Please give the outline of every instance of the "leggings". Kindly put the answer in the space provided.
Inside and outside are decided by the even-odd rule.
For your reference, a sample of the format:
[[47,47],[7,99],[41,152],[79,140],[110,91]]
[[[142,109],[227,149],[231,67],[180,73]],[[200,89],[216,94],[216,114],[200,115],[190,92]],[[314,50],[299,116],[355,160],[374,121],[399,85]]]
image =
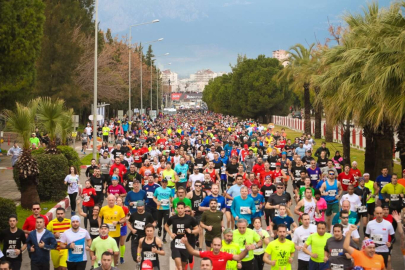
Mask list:
[[260,255],[254,255],[254,257],[257,263],[258,270],[263,270],[264,265],[263,256],[264,258],[264,253]]
[[72,194],[68,194],[69,196],[71,209],[72,211],[76,211],[76,198],[78,193],[76,192]]
[[268,227],[270,224],[270,209],[264,209],[265,214],[265,218],[266,224]]
[[224,180],[221,176],[221,181],[220,179],[221,183],[221,191],[222,193],[226,191],[227,189],[227,182],[226,177]]
[[[164,229],[162,225],[163,225],[167,222],[169,218],[170,210],[159,210],[158,209],[157,214],[158,226],[157,224],[158,230],[159,230],[163,229],[164,233],[164,235],[166,235],[166,231]],[[164,221],[164,222],[161,221],[165,220]]]
[[[87,206],[83,206],[83,212],[87,214],[87,216],[92,216],[93,208],[94,206],[91,207]],[[88,229],[87,228],[87,220],[88,220],[86,216],[84,219],[84,228]]]

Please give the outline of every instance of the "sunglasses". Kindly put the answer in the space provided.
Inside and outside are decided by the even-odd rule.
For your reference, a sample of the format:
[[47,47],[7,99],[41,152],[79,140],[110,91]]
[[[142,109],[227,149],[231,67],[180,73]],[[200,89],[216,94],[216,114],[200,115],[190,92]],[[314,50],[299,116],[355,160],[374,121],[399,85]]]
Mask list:
[[195,185],[195,187],[201,187],[203,185]]
[[185,212],[192,212],[189,210],[185,210]]
[[40,208],[32,208],[32,210],[40,210]]
[[283,189],[283,187],[277,187],[277,189]]
[[329,175],[336,175],[333,173],[329,173]]
[[341,219],[348,219],[348,217],[341,217]]

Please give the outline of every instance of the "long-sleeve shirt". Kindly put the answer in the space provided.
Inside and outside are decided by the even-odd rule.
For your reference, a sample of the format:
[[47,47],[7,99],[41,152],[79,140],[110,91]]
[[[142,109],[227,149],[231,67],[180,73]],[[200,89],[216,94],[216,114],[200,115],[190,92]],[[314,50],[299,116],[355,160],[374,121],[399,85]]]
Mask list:
[[[27,249],[30,253],[31,255],[31,261],[34,262],[38,263],[49,262],[50,258],[50,250],[55,249],[56,249],[57,245],[57,242],[53,234],[49,231],[45,229],[43,234],[39,240],[37,238],[37,230],[35,230],[31,231],[28,235],[27,242]],[[42,241],[45,244],[43,248],[40,248],[38,243]],[[35,251],[34,252],[30,252],[30,250],[31,246],[34,246]]]
[[[233,201],[231,207],[231,212],[234,218],[239,217],[239,219],[243,218],[247,220],[248,224],[252,223],[251,222],[251,217],[256,213],[256,209],[254,200],[250,197],[245,198],[247,199],[242,199],[242,196],[238,196],[233,199]],[[250,214],[247,213],[249,208],[251,212]]]

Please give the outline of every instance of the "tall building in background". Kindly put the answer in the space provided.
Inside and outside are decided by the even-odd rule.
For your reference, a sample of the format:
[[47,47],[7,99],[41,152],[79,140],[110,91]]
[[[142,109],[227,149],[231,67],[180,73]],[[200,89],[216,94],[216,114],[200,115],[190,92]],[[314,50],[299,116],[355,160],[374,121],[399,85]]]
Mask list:
[[170,81],[170,85],[177,85],[178,83],[178,74],[174,72],[173,72],[169,69],[167,70],[162,71],[162,80],[164,84],[169,84],[169,79]]
[[283,50],[275,50],[277,51],[273,51],[273,58],[275,58],[279,60],[284,67],[288,65],[289,63],[288,61],[284,61],[289,58],[289,53],[287,51]]

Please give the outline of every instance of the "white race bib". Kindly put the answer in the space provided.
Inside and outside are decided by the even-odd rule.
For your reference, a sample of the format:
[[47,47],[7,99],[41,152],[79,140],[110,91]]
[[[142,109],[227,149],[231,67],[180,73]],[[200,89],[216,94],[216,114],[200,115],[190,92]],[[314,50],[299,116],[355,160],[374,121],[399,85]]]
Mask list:
[[112,224],[108,224],[110,233],[112,231],[116,231],[116,225]]
[[144,261],[145,260],[155,261],[156,259],[156,254],[150,251],[144,251],[143,253],[144,257]]
[[381,189],[386,185],[390,182],[381,182]]
[[359,206],[358,209],[358,213],[363,213],[367,212],[367,206]]
[[102,185],[94,185],[94,187],[97,192],[102,191]]
[[184,249],[186,249],[185,244],[181,242],[181,239],[177,239],[173,240],[175,241],[175,248]]
[[344,265],[342,264],[335,264],[331,263],[330,266],[331,266],[331,270],[344,270]]
[[169,200],[167,199],[162,199],[161,202],[161,206],[169,206]]
[[99,235],[99,228],[90,228],[90,234],[93,235]]
[[203,168],[203,164],[197,164],[197,165],[199,169]]
[[133,181],[129,181],[128,183],[128,187],[131,188],[133,188]]
[[400,198],[399,194],[390,194],[390,197],[391,201],[399,201],[399,196]]
[[372,233],[371,238],[375,243],[380,244],[386,244],[383,241],[383,235],[379,234],[373,234]]
[[249,209],[251,208],[247,207],[240,207],[240,213],[243,214],[249,214]]
[[336,190],[330,190],[328,191],[329,195],[330,196],[336,196]]
[[133,208],[137,208],[137,201],[136,201],[134,202],[133,203]]
[[221,210],[221,203],[217,203],[217,210]]
[[279,210],[277,209],[275,209],[274,216],[279,216]]
[[134,222],[134,227],[135,229],[144,230],[145,224],[145,222],[136,220]]
[[152,199],[153,199],[153,194],[155,193],[151,192],[147,192],[147,198]]
[[232,206],[232,202],[234,201],[230,200],[227,200],[227,206]]
[[9,258],[17,258],[18,256],[15,251],[15,249],[7,249],[6,252],[6,256]]
[[343,184],[345,185],[349,185],[350,184],[350,180],[348,179],[342,179]]
[[265,193],[265,197],[269,197],[272,193],[273,195],[273,190],[266,190]]
[[89,202],[90,200],[90,196],[85,195],[83,199],[83,202]]
[[72,254],[83,254],[83,245],[75,245],[74,250],[73,248]]

